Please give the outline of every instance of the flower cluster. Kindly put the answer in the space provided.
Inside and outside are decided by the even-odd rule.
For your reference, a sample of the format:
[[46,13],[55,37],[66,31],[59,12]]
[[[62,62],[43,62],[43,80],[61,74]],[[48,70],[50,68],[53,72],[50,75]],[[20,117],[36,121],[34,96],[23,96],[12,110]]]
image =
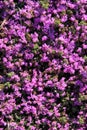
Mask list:
[[0,0],[0,130],[64,130],[86,130],[87,126],[87,69],[87,0]]

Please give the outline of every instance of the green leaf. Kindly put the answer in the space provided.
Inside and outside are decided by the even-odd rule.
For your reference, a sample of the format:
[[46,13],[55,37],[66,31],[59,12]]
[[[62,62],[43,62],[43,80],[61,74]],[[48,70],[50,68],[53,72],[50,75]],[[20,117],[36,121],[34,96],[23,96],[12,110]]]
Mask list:
[[8,75],[6,76],[10,77],[14,75],[14,72],[11,72],[6,74]]
[[83,20],[79,23],[79,25],[83,25],[87,26],[87,22]]
[[15,58],[14,60],[13,58],[13,62],[15,62],[19,60]]
[[64,63],[68,64],[68,60],[64,58],[63,61]]
[[79,96],[79,100],[82,101],[87,100],[87,95],[84,95],[80,94]]
[[56,51],[54,50],[52,50],[52,54],[56,54]]
[[64,116],[59,118],[60,123],[65,124],[66,124],[67,120],[68,119]]
[[34,46],[33,51],[33,53],[37,53],[38,50],[39,52],[39,46],[37,42]]
[[80,117],[79,119],[79,123],[82,124],[84,124],[84,120],[83,117]]
[[58,53],[58,56],[62,58],[63,54],[62,50],[61,52],[60,50]]
[[67,13],[68,15],[72,15],[73,14],[72,10],[69,10],[68,8]]
[[40,4],[41,4],[43,8],[48,9],[49,5],[49,0],[40,0]]
[[4,85],[8,87],[9,89],[11,85],[10,82],[6,82]]
[[87,56],[85,54],[84,59],[86,63],[87,61]]
[[37,44],[34,45],[34,50],[38,50],[39,49],[39,45]]
[[61,13],[63,14],[61,15],[65,15],[66,13],[66,11],[64,9]]
[[55,18],[55,25],[57,25],[61,24],[61,23],[60,19]]
[[17,120],[21,120],[21,116],[18,116],[15,112],[15,117]]

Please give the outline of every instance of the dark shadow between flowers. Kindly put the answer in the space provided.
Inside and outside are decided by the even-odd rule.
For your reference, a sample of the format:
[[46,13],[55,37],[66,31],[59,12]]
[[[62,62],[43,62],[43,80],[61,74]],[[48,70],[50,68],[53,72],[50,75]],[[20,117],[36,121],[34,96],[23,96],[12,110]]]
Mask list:
[[48,62],[40,62],[39,68],[41,72],[42,72],[46,71],[44,70],[48,68],[49,64]]
[[76,118],[80,110],[80,106],[78,105],[74,106],[73,104],[75,104],[73,102],[69,101],[66,106],[66,113],[68,114],[69,118]]

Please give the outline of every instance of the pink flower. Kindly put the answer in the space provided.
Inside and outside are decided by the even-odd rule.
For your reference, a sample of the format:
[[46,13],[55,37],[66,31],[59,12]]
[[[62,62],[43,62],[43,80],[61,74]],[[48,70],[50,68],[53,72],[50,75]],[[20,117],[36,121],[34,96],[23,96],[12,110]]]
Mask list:
[[35,31],[33,35],[32,33],[31,36],[32,40],[34,43],[40,41],[38,39],[38,35]]

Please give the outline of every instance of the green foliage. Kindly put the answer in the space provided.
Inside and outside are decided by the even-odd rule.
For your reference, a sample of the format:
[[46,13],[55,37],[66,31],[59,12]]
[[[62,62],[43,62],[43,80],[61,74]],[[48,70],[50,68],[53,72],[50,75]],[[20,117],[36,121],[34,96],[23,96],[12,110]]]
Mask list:
[[87,95],[84,95],[80,94],[79,97],[79,101],[82,101],[87,100]]
[[37,53],[39,50],[39,46],[37,42],[34,46],[33,51],[33,53]]
[[59,25],[61,23],[60,19],[55,18],[55,25]]
[[11,85],[10,82],[6,82],[4,85],[5,87],[6,85],[9,89]]
[[63,14],[61,15],[65,15],[66,13],[66,11],[64,9],[61,13]]
[[6,87],[10,88],[11,85],[10,82],[7,82],[3,84],[0,84],[0,90],[2,90]]
[[59,118],[60,123],[65,124],[67,123],[67,118],[64,116]]
[[83,117],[80,117],[79,119],[79,123],[82,124],[84,124],[84,120]]
[[37,44],[34,45],[34,50],[38,50],[39,49],[39,45]]
[[49,5],[49,0],[40,0],[40,4],[41,4],[43,8],[48,9]]
[[85,54],[84,59],[86,63],[87,61],[87,56]]
[[14,74],[14,72],[11,72],[7,73],[8,78],[9,77],[12,77]]
[[63,54],[63,52],[61,51],[58,52],[58,57],[62,58]]
[[87,26],[87,22],[83,20],[79,23],[80,26],[83,25]]
[[68,64],[68,61],[65,57],[63,60],[64,63]]
[[72,15],[73,14],[72,10],[68,9],[67,12],[68,15]]
[[21,120],[21,116],[17,115],[17,113],[14,114],[16,115],[14,115],[16,120],[19,121]]

